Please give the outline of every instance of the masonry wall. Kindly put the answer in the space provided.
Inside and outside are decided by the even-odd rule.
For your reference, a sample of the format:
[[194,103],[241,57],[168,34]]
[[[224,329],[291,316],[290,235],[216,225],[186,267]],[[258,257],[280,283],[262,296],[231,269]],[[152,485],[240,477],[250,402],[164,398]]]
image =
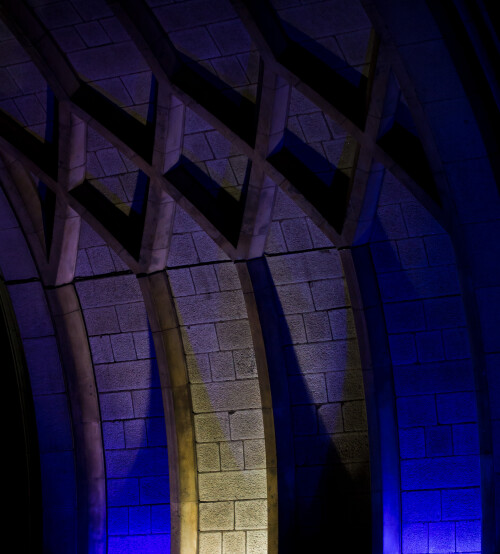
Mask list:
[[440,226],[390,174],[386,173],[379,200],[370,247],[383,306],[393,368],[400,450],[402,521],[402,548],[404,553],[439,552],[479,552],[481,548],[481,514],[479,444],[475,390],[468,334],[453,248],[449,237]]
[[0,190],[0,269],[4,277],[16,316],[30,378],[37,424],[42,487],[44,549],[56,553],[73,552],[77,538],[76,478],[72,426],[66,380],[61,363],[53,324],[42,284],[19,224],[2,190]]
[[[230,261],[223,261],[225,256],[212,241],[189,217],[178,208],[174,225],[173,243],[167,273],[175,300],[191,387],[197,459],[199,506],[200,553],[237,552],[258,553],[267,550],[267,495],[266,458],[261,400],[251,333],[244,299],[235,265]],[[186,267],[187,255],[194,263]],[[180,244],[193,246],[176,249]]]

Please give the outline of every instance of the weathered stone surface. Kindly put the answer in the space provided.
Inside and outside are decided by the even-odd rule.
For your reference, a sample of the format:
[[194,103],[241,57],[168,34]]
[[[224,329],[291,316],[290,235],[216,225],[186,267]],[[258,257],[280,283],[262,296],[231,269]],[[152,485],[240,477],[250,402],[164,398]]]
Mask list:
[[264,470],[246,470],[244,471],[236,471],[213,473],[204,473],[199,475],[199,492],[201,501],[215,501],[249,499],[262,498],[266,498],[266,475]]

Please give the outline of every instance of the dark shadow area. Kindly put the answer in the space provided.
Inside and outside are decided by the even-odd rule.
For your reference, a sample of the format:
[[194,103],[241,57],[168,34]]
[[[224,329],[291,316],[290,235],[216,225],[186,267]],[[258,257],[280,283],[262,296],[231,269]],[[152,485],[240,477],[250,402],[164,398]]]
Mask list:
[[332,431],[327,430],[319,417],[317,432],[311,435],[294,433],[291,414],[291,399],[289,393],[289,376],[293,375],[294,381],[293,387],[295,397],[301,397],[300,405],[307,410],[316,411],[301,369],[292,347],[288,348],[285,359],[284,346],[294,345],[266,258],[260,258],[248,262],[261,323],[268,362],[275,426],[278,467],[279,537],[280,552],[289,553],[322,552],[333,550],[340,552],[371,552],[371,507],[369,467],[367,462],[365,472],[361,471],[355,477],[348,470],[331,438]]
[[441,206],[442,204],[429,162],[416,128],[413,118],[408,107],[403,101],[400,89],[395,77],[391,74],[389,81],[382,122],[377,143],[417,184],[435,203]]
[[235,246],[238,242],[241,225],[248,187],[251,165],[250,160],[248,163],[240,199],[237,200],[215,181],[185,156],[181,155],[177,164],[164,175],[219,231]]
[[252,102],[241,94],[228,86],[229,85],[198,63],[187,56],[176,51],[176,55],[180,61],[178,69],[172,76],[172,81],[202,106],[215,116],[247,143],[253,147],[256,135],[261,88],[259,84],[257,103]]
[[2,420],[7,423],[3,426],[3,441],[7,448],[2,460],[6,477],[3,497],[8,508],[2,517],[2,523],[15,542],[15,552],[42,553],[42,496],[40,459],[37,430],[30,380],[24,357],[21,340],[17,331],[17,326],[6,288],[0,274],[0,351],[2,355],[1,371],[3,392],[2,409]]
[[[353,167],[345,170],[337,168],[310,146],[299,139],[296,135],[285,129],[284,137],[275,150],[267,160],[307,199],[333,227],[340,234],[343,227],[347,210],[355,163],[353,159]],[[358,148],[356,147],[356,157]]]
[[[154,107],[150,106],[148,113],[148,121],[144,124],[90,85],[82,82],[79,88],[72,96],[72,101],[99,122],[125,144],[140,155],[147,163],[152,163],[155,121],[156,117],[156,92],[152,93],[155,100]],[[154,78],[152,89],[156,90],[157,86]]]
[[[359,74],[355,69],[345,68],[345,62],[318,43],[288,24],[283,24],[267,0],[244,0],[244,3],[277,60],[328,101],[360,128],[364,128],[367,114],[367,105],[368,95],[371,85],[371,79]],[[371,64],[373,67],[377,54],[376,45],[371,52]],[[344,67],[340,68],[340,62]]]
[[[71,190],[70,194],[96,218],[135,259],[139,259],[143,233],[149,185],[149,179],[143,172],[139,170],[132,208],[129,215],[120,210],[117,206],[87,180]],[[140,207],[140,211],[135,210]]]
[[53,142],[43,142],[27,130],[7,113],[0,109],[0,136],[7,142],[16,148],[20,153],[28,159],[33,161],[41,170],[55,180],[57,180],[58,174],[58,150],[57,139]]

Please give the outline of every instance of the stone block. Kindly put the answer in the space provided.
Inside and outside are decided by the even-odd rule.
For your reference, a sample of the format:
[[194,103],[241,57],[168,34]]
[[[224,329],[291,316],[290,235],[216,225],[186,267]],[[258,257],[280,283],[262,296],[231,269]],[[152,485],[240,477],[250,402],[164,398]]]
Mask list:
[[353,401],[344,403],[342,407],[344,427],[344,431],[361,431],[367,429],[367,420],[365,402],[363,401]]
[[233,351],[234,365],[237,379],[249,379],[257,377],[257,366],[253,349],[245,349],[243,350],[237,350]]
[[318,424],[315,405],[308,405],[304,406],[296,406],[292,408],[292,418],[294,435],[307,435],[316,434],[318,431]]
[[318,312],[316,313],[312,313],[304,314],[304,321],[308,342],[328,341],[332,339],[329,316],[327,312]]
[[296,315],[287,315],[280,318],[280,332],[282,344],[295,344],[308,342],[307,341],[303,317],[300,313]]
[[153,418],[149,418],[145,420],[146,422],[147,440],[148,446],[165,446],[167,438],[166,435],[165,422],[164,418],[158,417]]
[[414,334],[406,333],[395,335],[389,335],[389,342],[392,361],[394,365],[402,365],[416,363],[417,361],[417,354],[415,344],[415,338]]
[[115,309],[114,307],[105,307],[103,308],[96,308],[84,310],[84,316],[87,329],[89,336],[115,333],[119,333],[120,329]]
[[[402,205],[403,214],[409,234],[413,237],[428,235],[438,235],[443,236],[444,230],[423,206],[415,202],[407,202]],[[431,239],[426,237],[426,241]]]
[[100,392],[106,392],[136,389],[146,389],[159,386],[159,379],[156,365],[149,360],[136,360],[138,361],[121,362],[117,362],[113,364],[103,364],[95,367],[95,372],[97,384]]
[[280,221],[273,221],[270,225],[265,245],[265,253],[270,254],[276,254],[286,252],[287,248],[281,228]]
[[9,71],[10,75],[14,80],[18,87],[22,90],[23,94],[27,94],[39,92],[46,90],[47,84],[45,80],[40,73],[33,62],[26,62],[9,67]]
[[133,332],[133,337],[134,345],[136,353],[138,359],[144,359],[153,358],[155,355],[154,348],[153,339],[150,332],[145,331]]
[[473,392],[460,392],[449,394],[441,394],[436,397],[439,423],[445,424],[448,423],[459,423],[474,422],[477,420],[476,401],[475,396]]
[[193,409],[195,413],[206,412],[239,410],[243,409],[260,408],[260,392],[257,380],[240,381],[215,383],[204,385],[195,384],[191,386],[193,405]]
[[229,260],[229,258],[207,233],[200,231],[193,234],[193,239],[199,258],[201,262],[211,262],[216,261]]
[[455,260],[453,248],[450,237],[444,234],[442,235],[428,236],[424,238],[426,252],[430,265],[448,265],[455,264]]
[[90,308],[108,306],[113,306],[119,304],[126,304],[142,300],[141,292],[136,277],[132,275],[124,275],[116,277],[109,277],[87,281],[83,281],[76,283],[76,287],[80,300],[83,309]]
[[93,363],[96,364],[113,362],[114,360],[110,339],[108,335],[102,336],[94,336],[89,337],[89,342],[92,355]]
[[426,453],[428,457],[442,456],[451,455],[453,452],[451,430],[450,426],[434,426],[425,428],[426,438]]
[[321,250],[308,253],[300,253],[268,258],[267,261],[272,276],[276,285],[281,285],[295,283],[302,283],[319,280],[330,279],[337,277],[342,277],[342,268],[339,253],[335,250]]
[[417,300],[416,302],[401,302],[388,304],[384,305],[384,310],[388,333],[394,333],[413,332],[426,329],[426,322],[424,316],[423,304]]
[[212,380],[210,365],[208,354],[199,354],[195,355],[186,355],[186,361],[189,378],[190,383],[202,383],[211,382]]
[[229,417],[227,412],[213,412],[215,413],[199,414],[194,416],[195,433],[196,441],[199,442],[205,442],[226,441],[230,439]]
[[171,533],[171,517],[170,504],[165,505],[155,505],[151,506],[152,526],[152,533]]
[[423,428],[408,428],[406,429],[400,429],[399,434],[399,444],[401,457],[402,459],[409,458],[414,458],[425,457],[425,436]]
[[246,534],[241,531],[234,531],[232,532],[227,532],[223,533],[223,554],[237,554],[245,552],[246,544]]
[[224,502],[208,502],[199,504],[199,524],[201,532],[202,531],[229,530],[234,529],[234,502],[228,501]]
[[197,464],[199,472],[216,471],[220,471],[220,464],[219,443],[205,443],[203,444],[197,444],[196,448],[197,450]]
[[452,552],[455,548],[455,524],[451,522],[433,522],[429,524],[429,553],[445,553]]
[[419,361],[423,363],[442,360],[444,359],[444,354],[442,336],[440,331],[430,331],[418,333],[415,335]]
[[339,371],[331,372],[326,374],[326,382],[328,393],[328,402],[336,402],[352,400],[360,400],[364,399],[363,383],[361,370],[353,370],[349,371]]
[[267,496],[266,475],[265,470],[245,470],[243,471],[236,471],[213,473],[207,473],[199,474],[199,493],[201,501],[216,501],[233,500],[265,498]]
[[402,494],[402,517],[404,522],[414,522],[437,521],[441,520],[441,491],[419,491],[417,492],[406,492]]
[[103,435],[104,447],[106,450],[111,449],[125,449],[125,438],[123,426],[123,421],[113,421],[111,422],[102,422],[102,431]]
[[5,280],[16,280],[33,278],[37,276],[37,272],[32,259],[21,230],[18,228],[0,230],[0,259],[5,261],[2,265],[2,272]]
[[252,500],[250,501],[239,501],[235,503],[235,529],[263,529],[267,528],[267,500]]
[[247,531],[247,554],[260,554],[267,551],[267,531]]
[[136,354],[133,337],[131,333],[124,333],[120,334],[112,335],[110,338],[111,345],[113,350],[114,358],[117,362],[135,360],[136,358]]
[[400,427],[414,427],[430,425],[436,425],[437,422],[435,397],[430,395],[426,396],[419,396],[400,398],[397,399],[398,422]]
[[[170,497],[169,480],[168,475],[162,475],[164,476],[141,477],[140,482],[140,504],[164,504],[170,502]],[[169,469],[162,463],[160,468],[165,474],[165,469]]]
[[147,440],[145,420],[141,419],[136,419],[134,420],[128,420],[123,423],[124,427],[126,448],[138,448],[147,446]]
[[378,276],[378,280],[382,299],[387,302],[415,300],[421,298],[432,298],[457,294],[460,290],[456,268],[449,266],[439,266],[407,270],[404,275],[397,272],[384,274]]
[[219,287],[214,267],[209,265],[193,267],[190,269],[196,292],[196,294],[201,294],[215,292],[219,292]]
[[106,246],[97,246],[95,247],[91,247],[86,250],[86,253],[94,275],[99,275],[104,274],[111,273],[115,271],[115,267],[110,252],[109,248]]
[[199,550],[200,554],[222,554],[222,536],[220,532],[216,533],[208,533],[200,533],[199,538]]
[[139,484],[138,479],[132,478],[126,478],[122,479],[107,479],[107,492],[108,504],[111,506],[124,506],[139,505]]
[[159,534],[155,535],[143,535],[113,536],[108,539],[108,554],[130,554],[138,552],[166,552],[170,549],[171,539],[170,534]]
[[318,343],[303,345],[298,345],[294,348],[288,347],[285,350],[285,356],[287,368],[289,374],[339,371],[360,368],[359,352],[355,341],[336,341],[332,342]]
[[236,290],[241,288],[240,282],[238,276],[235,265],[231,261],[231,263],[218,264],[214,266],[220,290],[222,291],[229,290]]
[[144,59],[131,41],[127,41],[119,44],[105,45],[82,51],[73,52],[68,56],[70,61],[77,71],[86,77],[87,80],[92,81],[124,75],[149,70]]
[[111,535],[128,535],[128,507],[121,507],[119,508],[108,508],[108,533]]
[[332,334],[334,340],[348,339],[357,338],[353,312],[349,307],[348,309],[337,309],[328,312]]
[[220,349],[214,324],[202,324],[200,325],[189,325],[181,328],[181,333],[185,351],[187,355],[206,353],[218,351]]
[[302,217],[302,218],[287,219],[281,222],[281,228],[288,251],[293,251],[308,250],[313,247],[311,238],[310,237],[306,219]]
[[176,234],[172,235],[167,263],[169,267],[172,267],[193,264],[198,263],[199,261],[198,255],[194,245],[192,236],[189,234]]
[[466,390],[472,390],[474,387],[472,369],[469,361],[458,360],[454,362],[440,362],[406,366],[398,366],[399,370],[395,374],[395,387],[397,396],[416,394],[431,394],[452,392],[456,392]]
[[245,468],[243,451],[243,442],[232,440],[228,442],[220,442],[220,448],[221,468],[223,471],[242,470]]
[[130,392],[121,392],[119,393],[100,394],[99,399],[102,419],[107,420],[126,419],[134,417],[134,412]]
[[242,319],[228,322],[218,323],[216,325],[216,329],[220,347],[223,350],[249,349],[253,346],[249,323],[247,319]]
[[304,404],[323,403],[327,402],[327,391],[325,381],[325,375],[321,373],[302,376],[290,376],[288,380],[289,386],[290,398],[293,405]]
[[175,297],[195,295],[194,285],[189,268],[181,268],[183,269],[171,270],[168,271],[168,276],[173,296]]
[[327,280],[316,281],[311,284],[311,289],[316,310],[327,310],[339,308],[349,305],[349,299],[345,284],[343,279],[329,279]]
[[[112,450],[106,451],[106,466],[108,478],[116,478],[151,476],[168,475],[168,469],[167,450],[163,447],[151,448],[121,450]],[[141,503],[149,503],[141,500]]]
[[171,32],[169,36],[177,48],[192,58],[199,60],[201,60],[220,57],[220,53],[215,43],[206,28],[200,27],[181,31]]
[[479,454],[479,441],[478,426],[475,424],[461,424],[452,426],[453,442],[453,452],[458,455]]
[[475,521],[461,521],[456,523],[456,552],[481,552],[481,523],[480,519]]
[[386,240],[387,241],[374,243],[370,244],[370,249],[374,266],[377,273],[380,274],[392,271],[397,271],[401,269],[401,263],[397,246],[397,242]]
[[251,40],[245,28],[239,19],[229,19],[231,20],[212,24],[209,27],[210,32],[217,44],[220,50],[223,55],[228,55],[240,52],[246,52],[251,49]]
[[231,440],[246,439],[256,439],[264,437],[264,431],[262,415],[262,411],[258,409],[256,410],[251,410],[237,411],[229,416],[231,435]]
[[458,328],[456,329],[444,329],[442,332],[445,355],[447,360],[470,358],[471,354],[470,352],[469,339],[467,329],[463,328]]
[[338,403],[331,403],[320,406],[317,411],[319,422],[319,433],[338,433],[343,431],[343,425],[342,406],[340,402]]
[[151,533],[151,507],[147,505],[148,506],[135,506],[129,508],[129,534],[134,535],[146,535]]
[[[54,336],[48,336],[47,337],[27,339],[23,339],[23,346],[30,377],[30,382],[33,394],[36,395],[61,393],[65,391],[65,384],[57,344]],[[43,352],[43,356],[39,355]]]
[[15,313],[22,339],[31,338],[35,338],[53,335],[53,329],[45,297],[40,284],[34,282],[8,286],[8,291]]
[[469,489],[442,490],[442,520],[469,520],[481,517],[481,496],[479,488],[467,488]]
[[408,234],[400,205],[394,204],[395,205],[380,206],[377,210],[377,216],[372,227],[371,242],[385,241],[389,239],[395,240],[408,238]]
[[148,330],[148,321],[146,311],[143,302],[137,302],[135,303],[117,305],[116,310],[120,327],[122,332]]
[[476,486],[480,483],[479,456],[455,456],[453,457],[441,457],[432,459],[412,460],[403,460],[401,463],[401,476],[402,490],[413,490],[468,487]]
[[403,549],[402,547],[403,554],[416,554],[424,552],[428,552],[428,523],[412,523],[410,524],[404,524],[402,531],[402,541]]
[[397,246],[402,267],[405,269],[424,267],[428,266],[428,262],[423,240],[419,238],[411,238],[398,241]]
[[243,442],[244,448],[244,463],[246,469],[260,469],[266,467],[266,456],[265,443],[263,439],[257,440],[247,440]]
[[192,297],[184,297],[176,299],[180,321],[185,325],[188,325],[246,318],[246,310],[243,297],[240,291],[225,291],[218,293],[212,293],[205,295],[199,295]]
[[280,311],[285,314],[294,314],[314,311],[314,306],[309,287],[306,283],[301,283],[299,284],[294,284],[279,286],[276,289],[279,298],[280,306]]
[[73,441],[71,427],[71,422],[68,403],[68,399],[65,394],[52,394],[48,395],[34,397],[34,404],[36,417],[40,452],[50,452],[66,450],[71,450],[73,447]]
[[134,416],[139,418],[142,417],[149,417],[160,416],[164,417],[164,413],[161,392],[159,388],[155,389],[152,388],[148,390],[142,390],[132,391],[132,399],[134,411]]

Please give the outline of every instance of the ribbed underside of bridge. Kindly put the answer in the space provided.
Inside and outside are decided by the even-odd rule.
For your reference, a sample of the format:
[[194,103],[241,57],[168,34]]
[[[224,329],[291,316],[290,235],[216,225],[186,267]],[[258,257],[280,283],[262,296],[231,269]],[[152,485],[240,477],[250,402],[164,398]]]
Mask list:
[[490,0],[0,0],[0,330],[4,398],[5,524],[18,544],[15,552],[58,554],[202,554],[375,553],[379,554],[492,553],[500,552],[500,218],[500,32]]

